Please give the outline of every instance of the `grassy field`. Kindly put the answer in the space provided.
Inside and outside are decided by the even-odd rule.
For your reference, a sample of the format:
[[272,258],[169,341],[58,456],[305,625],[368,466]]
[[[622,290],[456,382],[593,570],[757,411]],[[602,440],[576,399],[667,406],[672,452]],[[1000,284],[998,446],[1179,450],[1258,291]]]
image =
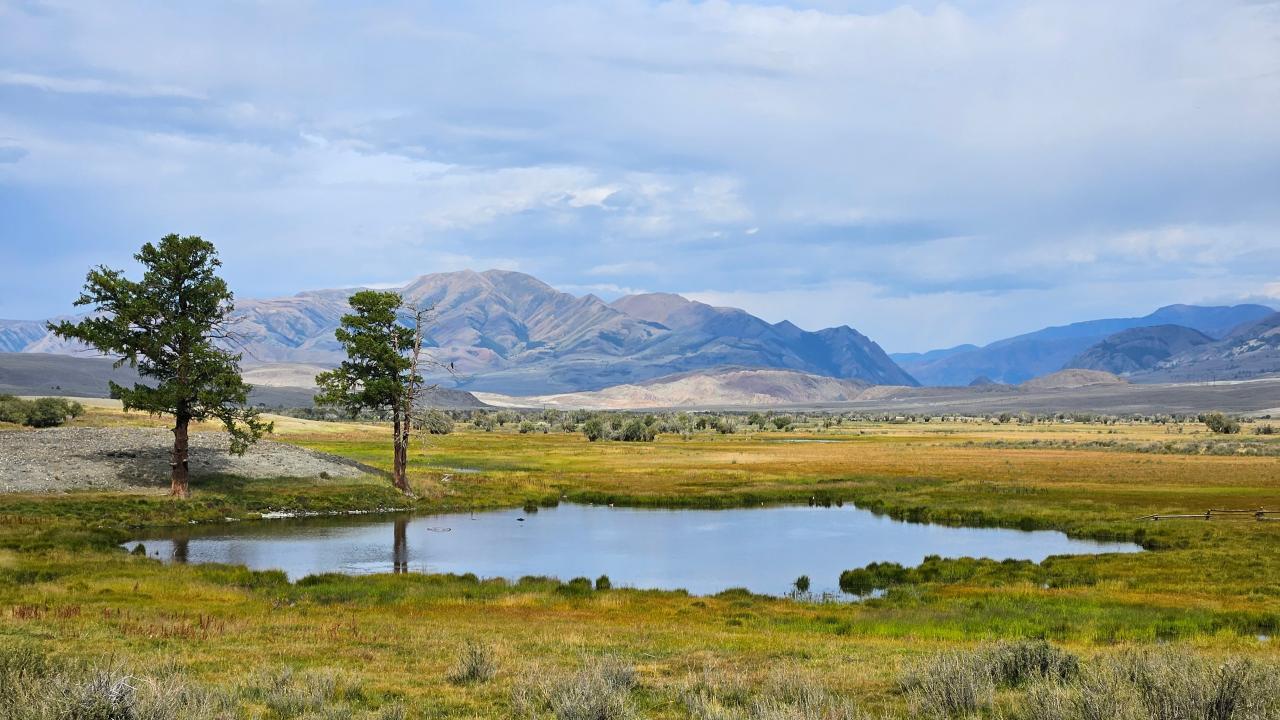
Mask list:
[[[1118,424],[993,425],[988,423],[843,424],[836,428],[730,435],[661,436],[655,443],[587,443],[580,435],[463,429],[413,449],[411,469],[421,510],[477,508],[563,501],[711,507],[779,502],[844,501],[907,519],[961,524],[1060,529],[1081,537],[1135,539],[1152,551],[1136,555],[1054,558],[1038,566],[946,562],[940,573],[895,586],[882,598],[857,604],[825,605],[729,593],[714,597],[635,590],[593,591],[552,581],[520,583],[433,576],[316,577],[290,585],[281,575],[220,566],[169,566],[109,549],[135,527],[249,516],[269,508],[356,509],[403,504],[379,478],[357,483],[215,479],[195,484],[193,500],[179,503],[150,492],[0,497],[0,610],[0,644],[33,644],[62,662],[110,657],[139,673],[174,672],[203,687],[233,689],[243,713],[256,717],[295,717],[267,699],[268,675],[290,666],[304,689],[321,676],[350,713],[402,708],[412,717],[510,717],[513,706],[555,713],[552,699],[529,704],[530,688],[543,688],[606,656],[637,670],[625,703],[647,717],[713,716],[691,698],[774,687],[780,674],[877,712],[923,712],[903,684],[912,667],[947,651],[1011,638],[1045,638],[1090,661],[1165,643],[1214,659],[1232,654],[1274,664],[1278,654],[1269,638],[1280,624],[1280,524],[1248,521],[1136,521],[1142,514],[1280,506],[1280,461],[1271,438],[1251,438],[1225,456],[1201,428]],[[281,419],[276,439],[387,467],[391,449],[383,427]],[[451,676],[469,643],[480,643],[497,669],[491,680],[470,683]],[[995,705],[1011,713],[1026,700],[1008,688],[997,690]],[[83,424],[129,423],[106,408],[92,408]]]

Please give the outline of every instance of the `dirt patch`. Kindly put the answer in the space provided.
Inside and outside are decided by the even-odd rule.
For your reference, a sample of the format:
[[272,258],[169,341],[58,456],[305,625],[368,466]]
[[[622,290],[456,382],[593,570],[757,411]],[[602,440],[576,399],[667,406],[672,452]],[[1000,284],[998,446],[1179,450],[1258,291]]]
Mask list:
[[[55,428],[33,431],[0,431],[0,492],[53,492],[81,489],[163,488],[168,486],[169,460],[172,436],[168,430],[145,428]],[[200,432],[191,434],[189,463],[193,478],[223,475],[251,478],[319,477],[354,479],[378,471],[350,460],[268,440],[260,441],[242,457],[228,454],[228,435],[220,432]]]

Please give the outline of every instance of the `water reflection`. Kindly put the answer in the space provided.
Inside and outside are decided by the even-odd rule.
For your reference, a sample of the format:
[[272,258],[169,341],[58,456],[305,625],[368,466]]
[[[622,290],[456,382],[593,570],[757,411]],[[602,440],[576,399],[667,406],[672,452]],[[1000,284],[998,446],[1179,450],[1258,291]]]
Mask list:
[[393,522],[394,528],[393,551],[392,555],[393,573],[400,574],[409,572],[409,561],[407,539],[407,527],[409,522],[407,518],[398,518]]

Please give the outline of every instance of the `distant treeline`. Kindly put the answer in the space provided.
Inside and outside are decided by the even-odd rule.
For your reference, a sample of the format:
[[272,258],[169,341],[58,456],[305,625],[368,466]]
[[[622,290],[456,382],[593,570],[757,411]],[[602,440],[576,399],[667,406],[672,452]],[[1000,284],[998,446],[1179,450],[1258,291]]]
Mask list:
[[[818,432],[861,424],[922,424],[965,423],[999,425],[1082,424],[1109,426],[1140,423],[1166,425],[1175,433],[1188,423],[1204,423],[1216,432],[1240,432],[1241,420],[1217,414],[1142,414],[1116,415],[1078,412],[1068,413],[1002,413],[987,415],[811,411],[799,412],[767,411],[667,411],[663,412],[538,409],[436,409],[424,414],[420,429],[435,434],[446,434],[459,424],[490,432],[506,429],[523,433],[582,433],[591,441],[614,441],[645,442],[664,434],[688,438],[698,433],[729,435],[741,432]],[[321,421],[353,420],[375,422],[388,420],[384,413],[365,411],[353,417],[329,409],[297,408],[277,411],[288,416]],[[1253,432],[1270,435],[1274,428],[1268,424],[1254,424]]]

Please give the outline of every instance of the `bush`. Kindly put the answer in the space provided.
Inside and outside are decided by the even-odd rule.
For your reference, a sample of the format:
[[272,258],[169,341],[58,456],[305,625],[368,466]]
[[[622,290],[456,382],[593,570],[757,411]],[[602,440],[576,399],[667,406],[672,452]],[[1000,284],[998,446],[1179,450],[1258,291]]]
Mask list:
[[535,431],[538,427],[532,421],[524,420],[519,423],[518,428],[518,432],[521,434],[528,434]]
[[939,655],[916,670],[902,681],[914,712],[918,716],[941,719],[974,715],[992,705],[995,695],[995,683],[980,651],[957,651]]
[[625,442],[650,442],[654,440],[656,436],[655,430],[640,419],[634,419],[626,423],[619,434],[618,439]]
[[606,425],[601,419],[593,417],[587,420],[583,425],[583,434],[589,441],[594,442],[609,439],[609,431]]
[[1080,666],[1079,659],[1074,655],[1043,640],[1003,642],[989,649],[987,662],[994,681],[999,685],[1010,687],[1020,686],[1034,679],[1048,679],[1056,681],[1069,681],[1078,674]]
[[789,416],[782,415],[773,417],[771,421],[777,430],[785,430],[791,426],[795,421]]
[[578,672],[567,678],[549,682],[529,680],[516,686],[512,695],[512,702],[518,715],[531,718],[539,717],[548,709],[557,720],[624,720],[637,716],[629,695],[636,685],[635,669],[613,658],[596,658],[588,660]]
[[494,678],[497,672],[497,665],[493,649],[489,646],[475,642],[468,642],[463,648],[456,662],[447,674],[447,678],[451,683],[460,685],[484,683]]
[[433,435],[446,435],[451,433],[453,428],[453,422],[451,418],[443,412],[437,409],[432,409],[419,419],[419,429]]
[[800,575],[794,582],[794,587],[797,593],[808,593],[811,584],[810,579],[807,575]]
[[595,589],[598,591],[608,590],[612,589],[611,579],[606,575],[600,575],[595,582]]
[[10,395],[0,395],[0,422],[20,424],[36,428],[44,428],[60,426],[69,418],[75,418],[83,414],[84,408],[80,403],[61,398],[43,397],[30,402]]
[[1219,434],[1235,434],[1240,432],[1240,423],[1219,412],[1207,413],[1203,418],[1203,422],[1211,432]]

